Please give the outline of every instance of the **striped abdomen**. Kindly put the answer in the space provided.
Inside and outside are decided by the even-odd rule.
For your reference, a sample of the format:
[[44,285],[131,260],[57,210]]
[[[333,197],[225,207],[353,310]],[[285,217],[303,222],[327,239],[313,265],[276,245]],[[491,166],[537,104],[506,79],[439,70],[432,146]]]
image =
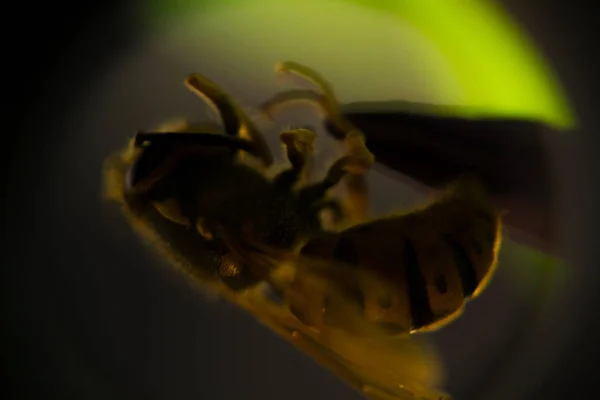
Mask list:
[[[439,328],[459,315],[466,300],[474,297],[480,293],[493,273],[500,241],[500,217],[492,211],[474,207],[464,201],[454,200],[438,202],[422,210],[409,214],[382,219],[356,226],[337,234],[314,239],[303,248],[302,254],[324,260],[335,261],[349,268],[349,275],[357,275],[349,284],[356,286],[347,292],[355,294],[357,302],[363,310],[365,319],[388,329],[390,333],[398,333]],[[324,302],[328,295],[321,293]]]

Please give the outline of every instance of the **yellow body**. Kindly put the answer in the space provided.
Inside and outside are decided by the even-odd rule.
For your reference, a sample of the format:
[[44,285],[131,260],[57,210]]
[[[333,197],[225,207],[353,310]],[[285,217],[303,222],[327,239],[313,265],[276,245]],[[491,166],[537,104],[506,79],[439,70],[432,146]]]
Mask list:
[[[460,314],[466,300],[477,296],[486,286],[495,269],[498,251],[501,239],[501,217],[486,201],[485,195],[475,180],[467,180],[450,190],[438,200],[418,210],[402,215],[393,215],[354,226],[336,234],[329,234],[313,239],[302,249],[301,256],[309,264],[313,259],[339,264],[339,268],[346,268],[355,278],[343,284],[350,287],[348,300],[356,302],[363,312],[366,322],[377,324],[394,334],[436,329],[448,323]],[[304,297],[313,297],[309,304],[325,312],[307,311],[298,311],[317,319],[306,322],[312,325],[327,324],[327,286],[320,291],[314,290],[309,296],[306,291]],[[414,253],[414,264],[417,274],[410,272],[406,256],[410,250]],[[470,279],[465,278],[461,268],[473,273]],[[296,286],[300,287],[303,276],[299,271]],[[457,260],[457,248],[462,251],[463,259]],[[421,299],[415,294],[419,289],[425,292]],[[425,312],[420,318],[415,318],[414,312]]]

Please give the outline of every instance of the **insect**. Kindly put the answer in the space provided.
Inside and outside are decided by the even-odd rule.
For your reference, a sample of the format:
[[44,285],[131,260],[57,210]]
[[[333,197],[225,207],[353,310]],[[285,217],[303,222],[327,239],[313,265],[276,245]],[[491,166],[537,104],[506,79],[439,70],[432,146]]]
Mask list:
[[[305,168],[313,154],[316,133],[308,129],[284,130],[279,137],[290,166],[269,179],[265,173],[272,164],[272,156],[255,125],[239,106],[213,82],[198,73],[186,77],[185,85],[216,109],[222,120],[222,126],[183,123],[149,132],[138,132],[125,149],[107,159],[104,175],[106,197],[121,204],[122,211],[132,225],[169,263],[182,269],[203,286],[213,288],[339,376],[371,399],[450,399],[435,388],[440,384],[441,368],[435,354],[418,338],[407,334],[439,328],[459,315],[466,300],[479,294],[494,271],[500,240],[500,216],[487,201],[484,192],[473,179],[460,181],[434,202],[410,213],[367,220],[367,194],[366,175],[374,161],[361,132],[336,112],[337,102],[332,90],[324,90],[319,100],[344,133],[346,153],[331,164],[323,179],[311,183]],[[330,189],[344,183],[348,197],[343,203],[329,195]],[[285,69],[315,78],[314,72],[295,63],[283,63]],[[334,214],[334,228],[325,230],[321,219],[324,209]],[[244,162],[247,154],[262,161],[258,168]]]

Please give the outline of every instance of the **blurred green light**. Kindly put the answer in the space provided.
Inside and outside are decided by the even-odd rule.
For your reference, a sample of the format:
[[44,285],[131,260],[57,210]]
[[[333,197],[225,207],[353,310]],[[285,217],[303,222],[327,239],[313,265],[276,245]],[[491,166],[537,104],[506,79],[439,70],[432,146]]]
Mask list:
[[[464,108],[460,111],[462,115],[475,117],[486,115],[521,117],[540,120],[559,127],[574,127],[575,119],[559,84],[553,75],[548,64],[505,12],[493,0],[343,0],[347,2],[393,14],[416,29],[431,41],[448,62],[464,94]],[[169,19],[200,10],[212,10],[218,7],[230,7],[241,4],[268,2],[273,0],[152,0],[154,5],[151,9],[153,22]],[[289,4],[291,11],[302,4],[302,0],[278,0],[278,4]]]
[[474,113],[479,109],[491,114],[536,118],[561,127],[569,127],[575,124],[574,118],[560,87],[544,59],[499,6],[491,0],[450,0],[446,1],[430,0],[349,0],[376,7],[392,12],[411,24],[430,39],[449,61]]

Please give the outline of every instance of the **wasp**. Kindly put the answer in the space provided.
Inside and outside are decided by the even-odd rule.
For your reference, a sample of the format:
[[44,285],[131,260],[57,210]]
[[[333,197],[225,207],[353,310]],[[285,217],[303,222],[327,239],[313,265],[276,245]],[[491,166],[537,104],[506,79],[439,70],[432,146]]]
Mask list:
[[[407,334],[439,328],[458,316],[467,300],[478,295],[492,276],[500,243],[501,217],[486,199],[485,192],[474,179],[462,179],[429,204],[411,212],[369,220],[366,176],[375,159],[365,143],[364,135],[340,113],[334,93],[316,72],[295,63],[282,63],[277,71],[301,74],[317,83],[322,91],[316,98],[344,136],[346,153],[332,163],[321,180],[312,181],[306,169],[314,152],[315,132],[307,128],[282,130],[280,140],[289,165],[271,178],[267,173],[273,162],[272,154],[252,120],[223,89],[202,74],[189,74],[184,83],[217,111],[223,124],[194,125],[187,122],[164,126],[152,132],[138,132],[123,150],[107,158],[104,171],[105,195],[118,203],[133,228],[172,265],[179,267],[195,281],[219,292],[372,399],[449,399],[447,395],[433,388],[439,384],[440,373],[437,358],[418,340],[408,338]],[[344,184],[348,198],[344,202],[331,196],[331,188]],[[332,212],[334,227],[325,228],[323,212]],[[292,98],[278,98],[265,104],[264,110]],[[259,161],[258,166],[247,162],[248,155]]]

